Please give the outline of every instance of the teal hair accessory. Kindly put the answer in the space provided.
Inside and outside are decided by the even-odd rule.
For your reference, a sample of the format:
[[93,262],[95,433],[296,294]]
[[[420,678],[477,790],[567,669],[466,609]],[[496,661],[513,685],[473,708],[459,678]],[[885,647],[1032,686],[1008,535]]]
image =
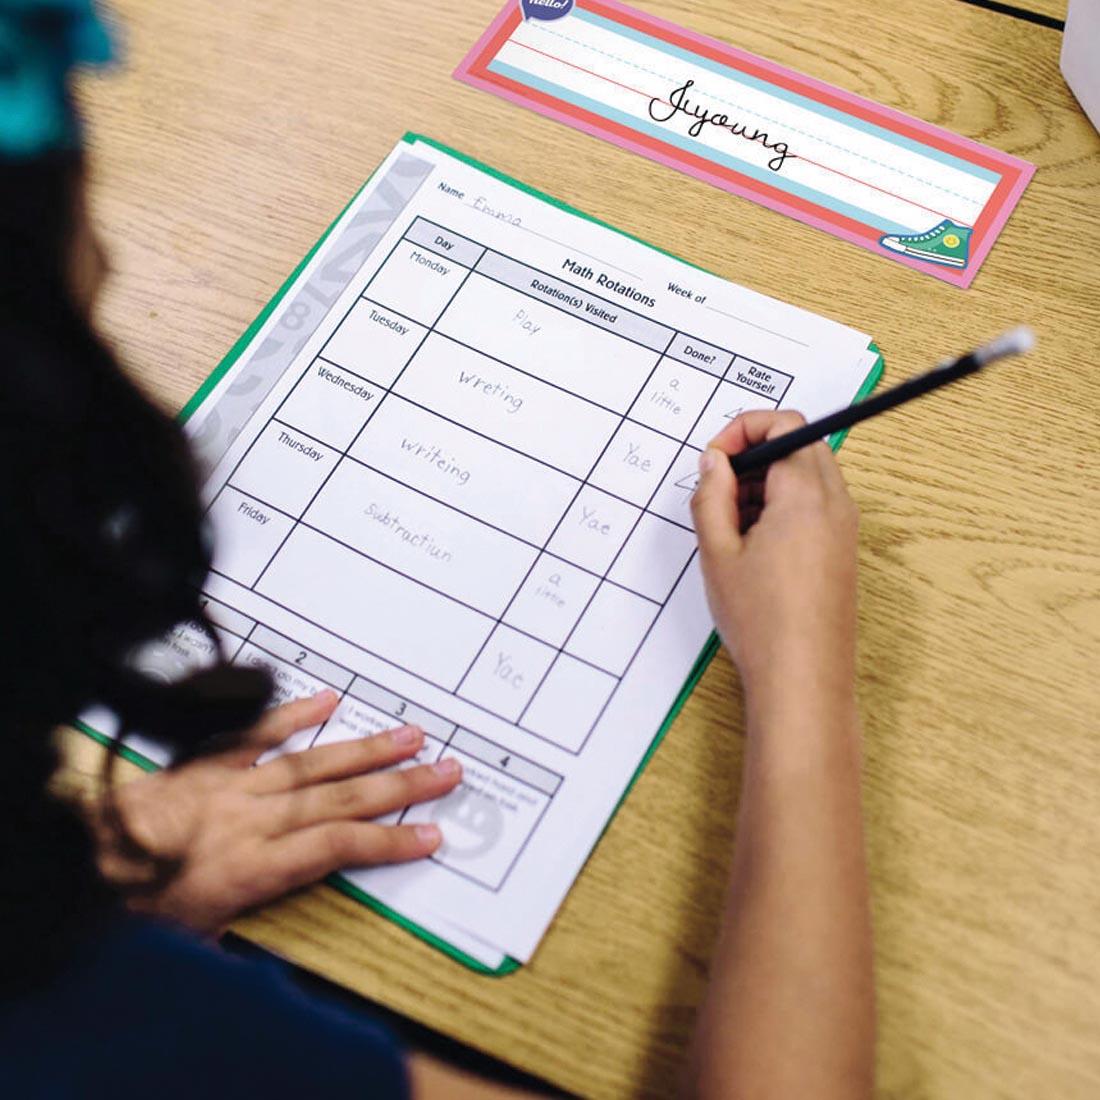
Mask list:
[[81,130],[69,96],[68,77],[72,67],[84,64],[101,65],[115,58],[111,37],[96,10],[94,0],[0,0],[0,157],[29,158],[53,150],[79,147]]

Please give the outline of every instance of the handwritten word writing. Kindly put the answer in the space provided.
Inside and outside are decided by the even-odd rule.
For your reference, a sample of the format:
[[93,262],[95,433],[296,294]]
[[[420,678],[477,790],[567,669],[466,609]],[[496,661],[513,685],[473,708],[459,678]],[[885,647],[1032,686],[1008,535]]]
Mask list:
[[453,457],[445,455],[437,445],[428,445],[416,440],[411,440],[406,437],[401,440],[401,449],[413,457],[421,459],[425,462],[439,469],[445,474],[451,475],[459,484],[464,485],[470,480],[470,470],[461,468]]
[[486,396],[499,399],[505,406],[507,414],[514,414],[522,408],[524,401],[523,397],[515,393],[502,383],[488,379],[477,373],[464,371],[460,369],[458,377],[459,385],[469,387]]

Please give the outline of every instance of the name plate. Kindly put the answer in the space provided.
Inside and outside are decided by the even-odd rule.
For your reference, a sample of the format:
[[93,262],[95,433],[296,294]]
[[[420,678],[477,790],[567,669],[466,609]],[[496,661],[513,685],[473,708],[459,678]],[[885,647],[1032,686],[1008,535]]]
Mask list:
[[970,285],[1035,170],[1030,163],[611,0],[510,0],[454,73],[455,77],[833,234],[837,237],[963,288]]

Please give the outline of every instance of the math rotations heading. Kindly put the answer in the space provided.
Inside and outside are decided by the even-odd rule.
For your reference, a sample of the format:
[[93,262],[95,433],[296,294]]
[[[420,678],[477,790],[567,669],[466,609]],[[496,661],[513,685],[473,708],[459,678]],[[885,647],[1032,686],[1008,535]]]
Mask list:
[[592,267],[569,258],[564,261],[562,267],[576,277],[595,281],[596,285],[652,309],[656,304],[655,299],[632,286],[621,282],[613,277],[603,272],[596,272]]

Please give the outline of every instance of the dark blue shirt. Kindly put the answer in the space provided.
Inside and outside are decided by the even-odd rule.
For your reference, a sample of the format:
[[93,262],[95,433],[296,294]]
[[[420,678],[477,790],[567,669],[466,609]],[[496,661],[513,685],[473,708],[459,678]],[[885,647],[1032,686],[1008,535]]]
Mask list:
[[210,1100],[223,1097],[292,1098],[362,1097],[403,1100],[410,1095],[402,1053],[383,1030],[332,1007],[311,1001],[276,970],[230,957],[179,932],[149,922],[122,920],[73,958],[63,974],[36,991],[0,1006],[0,1095],[17,1100],[78,1098],[92,1100],[183,1100]]

